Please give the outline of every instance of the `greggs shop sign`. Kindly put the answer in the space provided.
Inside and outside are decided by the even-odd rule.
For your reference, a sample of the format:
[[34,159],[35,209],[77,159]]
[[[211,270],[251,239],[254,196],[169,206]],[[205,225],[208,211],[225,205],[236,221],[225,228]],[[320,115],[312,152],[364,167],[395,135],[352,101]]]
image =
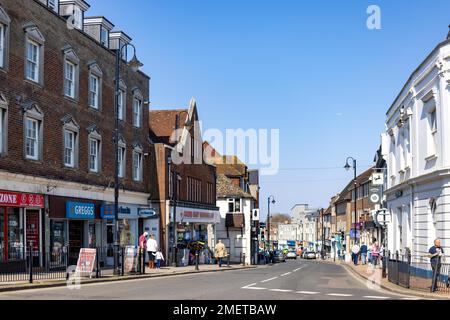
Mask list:
[[67,218],[76,219],[94,219],[95,217],[95,205],[92,203],[69,202],[68,202],[66,202],[66,216]]
[[29,207],[44,208],[44,196],[36,194],[29,194],[10,192],[0,191],[0,206],[21,207]]

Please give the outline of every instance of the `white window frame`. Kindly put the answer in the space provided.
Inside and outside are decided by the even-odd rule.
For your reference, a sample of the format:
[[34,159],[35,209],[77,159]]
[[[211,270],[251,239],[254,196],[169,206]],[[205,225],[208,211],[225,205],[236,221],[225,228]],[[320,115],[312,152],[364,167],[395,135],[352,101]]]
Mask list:
[[428,110],[428,129],[427,150],[427,159],[435,157],[437,154],[437,131],[438,133],[437,124],[437,111],[436,107],[433,107]]
[[[76,75],[75,77],[76,69],[76,65],[72,62],[67,60],[65,61],[64,76],[64,86],[65,96],[69,97],[70,98],[75,99],[75,81]],[[72,67],[72,72],[70,75],[69,71]]]
[[[40,64],[39,65],[40,55],[39,44],[33,40],[27,39],[26,46],[26,79],[37,83],[39,82]],[[30,47],[31,47],[37,51],[33,52],[32,56],[30,56]]]
[[[242,213],[242,202],[240,198],[228,198],[227,201],[227,209],[229,213]],[[233,206],[233,211],[230,211],[230,204],[234,205]],[[238,209],[236,204],[238,204],[239,210],[236,209]]]
[[[67,167],[74,168],[75,166],[75,146],[76,132],[66,129],[64,131],[64,165]],[[72,141],[71,145],[68,145],[68,141],[67,138],[68,136],[72,136]],[[67,151],[69,150],[71,153],[70,162],[67,161],[68,157]]]
[[[141,127],[141,123],[142,105],[142,100],[136,97],[134,97],[133,100],[133,126],[139,128]],[[136,108],[137,105],[137,110]]]
[[[99,172],[100,162],[100,140],[97,139],[92,137],[89,137],[88,147],[89,151],[89,159],[88,163],[90,172],[97,173]],[[94,150],[93,148],[93,144],[95,144]]]
[[125,94],[124,90],[120,89],[119,88],[118,103],[118,116],[119,120],[124,120],[124,110]]
[[[135,182],[141,181],[143,180],[142,173],[143,172],[142,168],[143,162],[142,152],[143,151],[136,148],[133,150],[132,159],[132,166],[133,170],[132,171],[133,181],[137,181]],[[136,166],[136,156],[138,156],[138,166]]]
[[73,23],[74,27],[80,30],[84,29],[83,28],[83,11],[78,6],[74,6],[73,13]]
[[118,169],[119,177],[119,178],[123,178],[122,179],[126,177],[126,142],[122,139],[123,140],[119,140],[118,149],[119,157],[118,161],[118,165],[119,171]]
[[0,31],[0,68],[4,70],[7,70],[8,64],[9,42],[9,29],[11,21],[10,17],[9,17],[4,9],[0,6],[0,26],[1,24]]
[[[25,32],[24,53],[24,78],[28,81],[34,84],[43,85],[44,75],[44,49],[45,39],[40,31],[36,25],[29,23],[24,28]],[[36,49],[36,57],[29,57],[29,45],[33,45]],[[29,65],[32,65],[34,69],[34,77],[30,73]]]
[[97,109],[99,108],[99,96],[100,78],[94,74],[90,74],[89,79],[89,106],[94,108]]
[[[100,32],[100,41],[102,45],[108,48],[109,48],[109,31],[105,28],[102,26],[101,25]],[[106,35],[106,38],[103,37]]]
[[[39,120],[31,117],[26,117],[25,120],[25,154],[27,159],[32,160],[39,160],[39,154],[40,136],[39,138],[40,125]],[[28,124],[32,123],[36,125],[33,136],[29,135],[30,129],[28,125],[30,125]],[[31,150],[31,146],[35,153],[31,154],[27,151]],[[32,145],[30,143],[30,147],[28,147],[30,142]]]

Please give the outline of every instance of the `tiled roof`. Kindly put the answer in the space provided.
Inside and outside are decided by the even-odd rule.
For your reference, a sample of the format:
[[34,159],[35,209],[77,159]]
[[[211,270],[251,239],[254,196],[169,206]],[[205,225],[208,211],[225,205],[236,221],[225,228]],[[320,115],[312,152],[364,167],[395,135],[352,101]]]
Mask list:
[[176,115],[179,114],[180,118],[179,126],[181,127],[185,120],[186,114],[189,111],[186,109],[175,109],[173,110],[151,110],[149,116],[149,120],[150,134],[152,139],[158,142],[162,142],[170,144],[174,144],[176,142],[170,140],[170,137],[173,133],[175,129],[176,119]]
[[[351,200],[351,193],[353,189],[354,191],[354,183],[353,178],[347,185],[339,194],[339,196],[335,199],[335,203],[338,203],[343,201],[344,200]],[[357,183],[358,186],[368,181],[373,171],[373,167],[370,168],[359,175],[358,175],[356,179]]]
[[217,177],[217,197],[220,198],[236,197],[243,198],[251,198],[253,199],[252,195],[246,192],[237,186],[233,184],[234,183],[223,174],[218,174]]

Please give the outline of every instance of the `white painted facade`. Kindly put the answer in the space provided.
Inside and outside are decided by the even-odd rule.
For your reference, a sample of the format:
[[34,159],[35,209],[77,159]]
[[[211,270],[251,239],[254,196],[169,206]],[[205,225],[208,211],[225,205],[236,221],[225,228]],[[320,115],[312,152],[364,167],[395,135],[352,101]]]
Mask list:
[[301,233],[300,226],[297,224],[278,224],[278,238],[279,242],[282,241],[301,241]]
[[213,248],[219,239],[224,243],[230,256],[230,262],[240,262],[241,254],[245,254],[245,264],[251,265],[251,228],[253,223],[251,219],[255,201],[250,198],[240,198],[241,203],[240,208],[244,216],[245,225],[242,231],[240,228],[228,228],[228,235],[225,222],[226,216],[229,212],[228,199],[219,198],[217,201],[217,205],[220,210],[220,222],[215,225],[215,235],[211,235],[211,239],[213,239],[212,246]]
[[413,73],[387,113],[386,132],[382,137],[382,152],[387,162],[387,189],[385,193],[388,209],[391,215],[391,221],[388,225],[388,249],[392,252],[398,251],[403,254],[406,248],[411,249],[413,259],[424,259],[435,238],[441,238],[445,253],[450,253],[450,86],[450,41],[447,40],[439,45]]

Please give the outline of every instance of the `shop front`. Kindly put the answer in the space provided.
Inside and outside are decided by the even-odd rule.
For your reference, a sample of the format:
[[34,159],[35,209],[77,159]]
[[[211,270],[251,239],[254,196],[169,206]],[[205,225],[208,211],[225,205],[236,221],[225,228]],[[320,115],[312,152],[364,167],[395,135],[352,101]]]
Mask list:
[[[136,247],[138,245],[139,231],[139,206],[131,204],[119,203],[118,217],[119,219],[119,243],[121,247],[132,246]],[[104,224],[105,230],[105,235],[102,240],[103,245],[100,254],[100,261],[107,266],[114,266],[114,234],[115,230],[114,223],[115,219],[114,208],[114,204],[106,203],[101,206],[100,214]]]
[[6,191],[0,191],[0,262],[9,262],[18,261],[26,259],[25,253],[31,245],[37,257],[42,256],[37,253],[42,252],[43,248],[42,242],[43,237],[42,226],[42,211],[45,205],[44,196],[39,194],[31,194]]
[[74,266],[77,262],[80,248],[96,248],[101,246],[101,242],[103,231],[103,224],[100,215],[100,201],[51,196],[49,197],[50,233],[50,249],[52,253],[57,254],[61,252],[67,247],[69,256],[69,264]]
[[214,225],[220,222],[220,215],[219,210],[210,210],[185,207],[177,207],[176,212],[177,228],[176,233],[177,237],[179,265],[191,265],[195,263],[195,244],[199,242],[205,246],[205,249],[199,255],[200,263],[208,263],[213,253],[213,248],[207,249],[208,239],[208,226]]

